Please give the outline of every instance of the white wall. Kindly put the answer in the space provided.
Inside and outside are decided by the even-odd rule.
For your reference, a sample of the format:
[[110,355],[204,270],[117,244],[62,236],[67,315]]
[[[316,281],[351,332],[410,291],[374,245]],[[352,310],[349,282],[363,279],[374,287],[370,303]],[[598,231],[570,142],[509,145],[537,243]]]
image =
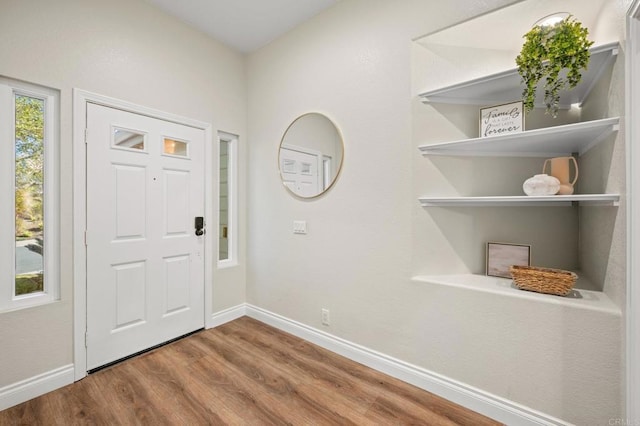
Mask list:
[[[49,305],[0,314],[0,387],[19,381],[73,362],[72,317],[73,285],[72,214],[72,88],[79,88],[213,124],[213,135],[218,129],[240,135],[241,155],[246,155],[246,107],[244,58],[238,54],[172,18],[141,0],[27,0],[1,0],[0,5],[0,75],[19,79],[59,89],[61,93],[61,225],[61,301]],[[215,272],[213,291],[214,312],[236,305],[245,301],[244,266]],[[243,180],[240,192],[246,192]],[[245,256],[241,251],[241,265]]]
[[[606,308],[592,310],[559,305],[544,296],[527,303],[519,296],[505,296],[429,280],[411,280],[413,275],[483,271],[483,243],[488,239],[506,240],[513,234],[508,230],[530,221],[518,236],[536,245],[550,248],[537,253],[541,264],[569,268],[578,266],[578,238],[577,211],[570,209],[557,211],[558,223],[545,231],[546,216],[519,209],[525,220],[503,215],[498,210],[426,212],[418,206],[417,196],[430,187],[479,195],[482,183],[491,180],[506,194],[518,189],[524,179],[539,171],[539,161],[501,162],[502,174],[492,159],[476,159],[471,167],[465,159],[434,159],[435,166],[418,154],[416,135],[451,140],[477,130],[473,107],[415,115],[412,39],[505,4],[509,1],[470,2],[461,0],[448,2],[361,0],[345,0],[248,58],[249,129],[250,140],[249,171],[250,198],[247,297],[249,303],[548,414],[579,424],[595,423],[622,416],[621,323],[620,307],[603,298]],[[326,195],[312,201],[297,201],[282,188],[274,159],[282,133],[297,115],[313,110],[332,116],[345,139],[345,160],[339,181]],[[307,220],[308,235],[293,235],[292,220]],[[321,308],[331,309],[331,326],[321,326]],[[548,239],[560,236],[558,245],[551,246]]]

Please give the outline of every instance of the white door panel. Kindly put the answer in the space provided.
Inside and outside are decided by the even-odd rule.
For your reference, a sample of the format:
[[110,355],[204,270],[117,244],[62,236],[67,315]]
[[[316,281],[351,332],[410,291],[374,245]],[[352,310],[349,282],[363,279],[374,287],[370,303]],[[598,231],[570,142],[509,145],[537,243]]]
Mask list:
[[204,237],[196,237],[194,231],[194,217],[204,215],[204,130],[194,128],[94,104],[88,104],[87,113],[87,368],[92,369],[204,327]]

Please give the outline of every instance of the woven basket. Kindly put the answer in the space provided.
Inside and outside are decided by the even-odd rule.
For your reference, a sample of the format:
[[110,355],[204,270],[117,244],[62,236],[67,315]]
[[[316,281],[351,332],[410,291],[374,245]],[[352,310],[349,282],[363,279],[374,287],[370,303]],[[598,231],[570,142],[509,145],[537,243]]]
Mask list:
[[578,277],[575,273],[568,271],[556,269],[514,265],[510,267],[511,275],[517,287],[522,290],[534,291],[535,292],[565,296],[570,293]]

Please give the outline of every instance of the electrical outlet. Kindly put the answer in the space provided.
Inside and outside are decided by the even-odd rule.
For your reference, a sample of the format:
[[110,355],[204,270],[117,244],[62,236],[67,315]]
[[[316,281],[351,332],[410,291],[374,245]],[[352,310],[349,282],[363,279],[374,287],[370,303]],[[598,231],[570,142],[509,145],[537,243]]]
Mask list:
[[326,326],[329,326],[330,324],[330,314],[328,309],[322,308],[322,324]]

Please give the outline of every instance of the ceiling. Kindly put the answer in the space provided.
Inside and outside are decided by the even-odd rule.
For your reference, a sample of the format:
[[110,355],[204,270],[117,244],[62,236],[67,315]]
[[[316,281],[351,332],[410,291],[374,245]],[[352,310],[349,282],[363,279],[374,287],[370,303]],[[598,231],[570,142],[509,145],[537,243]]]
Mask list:
[[247,53],[257,50],[340,0],[146,0],[152,4],[236,50]]

